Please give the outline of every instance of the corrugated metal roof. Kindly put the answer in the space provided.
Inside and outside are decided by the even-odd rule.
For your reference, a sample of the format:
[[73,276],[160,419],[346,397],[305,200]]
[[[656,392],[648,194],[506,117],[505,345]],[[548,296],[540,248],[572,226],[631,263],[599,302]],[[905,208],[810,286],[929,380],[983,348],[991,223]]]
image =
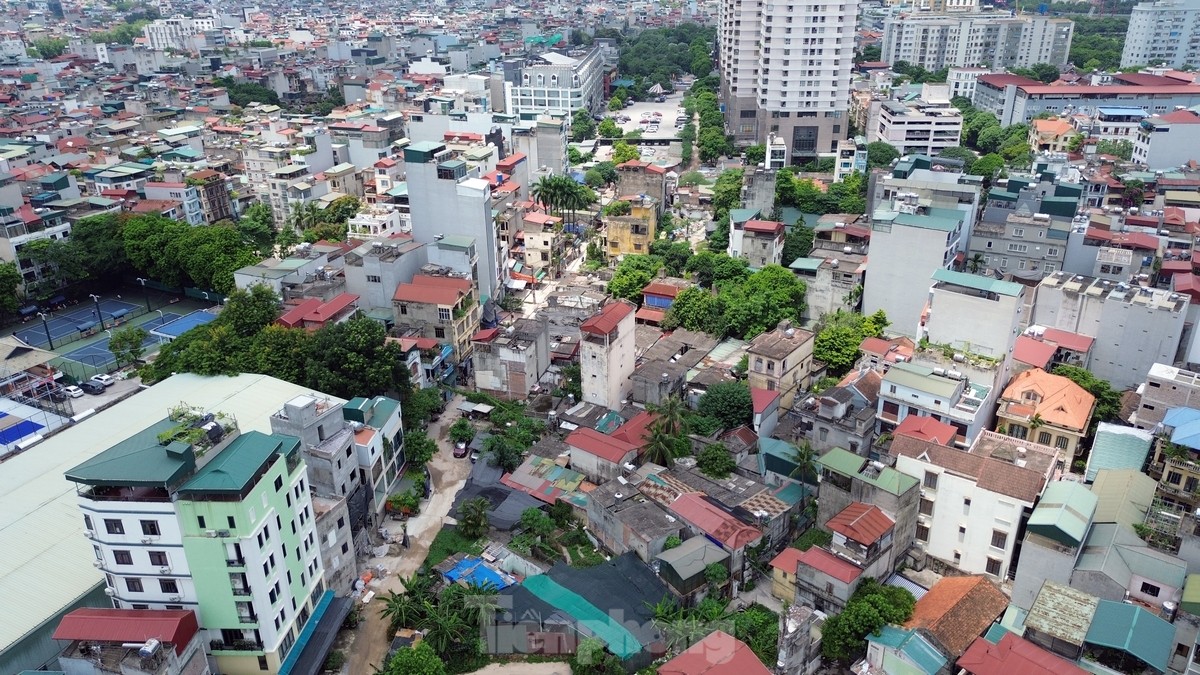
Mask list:
[[1156,493],[1157,483],[1138,469],[1105,469],[1097,472],[1095,481],[1091,488],[1098,498],[1098,503],[1093,520],[1097,523],[1119,523],[1131,527],[1135,523],[1143,522]]
[[1046,580],[1040,590],[1025,620],[1025,626],[1073,645],[1082,645],[1087,634],[1100,599],[1081,591]]
[[268,459],[277,454],[282,456],[298,450],[299,440],[295,437],[251,431],[240,435],[180,488],[180,494],[196,492],[241,492]]
[[1087,463],[1086,480],[1094,481],[1098,472],[1102,469],[1128,469],[1141,470],[1152,445],[1153,435],[1148,431],[1103,422],[1098,425],[1092,450]]
[[1175,629],[1170,623],[1139,606],[1108,600],[1100,600],[1085,638],[1088,643],[1122,650],[1137,657],[1160,672],[1166,672],[1174,641]]
[[1096,509],[1097,497],[1080,483],[1072,481],[1056,481],[1048,484],[1038,505],[1030,516],[1028,523],[1030,530],[1064,543],[1069,543],[1076,546],[1083,542]]
[[270,432],[269,417],[287,401],[311,390],[267,376],[246,374],[235,377],[204,377],[183,373],[170,378],[45,440],[32,450],[6,461],[0,475],[0,551],[0,594],[7,606],[23,608],[20,612],[0,612],[0,653],[102,583],[101,573],[91,565],[95,557],[85,536],[74,485],[66,480],[63,473],[144,428],[148,422],[165,416],[169,405],[181,401],[210,410],[236,413],[242,433],[253,430]]

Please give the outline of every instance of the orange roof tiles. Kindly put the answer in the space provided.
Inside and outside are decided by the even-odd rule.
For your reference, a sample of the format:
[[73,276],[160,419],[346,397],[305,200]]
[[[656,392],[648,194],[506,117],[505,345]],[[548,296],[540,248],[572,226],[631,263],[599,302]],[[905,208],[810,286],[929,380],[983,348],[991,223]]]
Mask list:
[[611,436],[607,436],[591,428],[584,427],[575,430],[565,438],[565,443],[571,447],[616,464],[626,461],[632,454],[636,454],[637,446]]
[[931,417],[915,415],[908,415],[896,428],[893,433],[894,436],[907,436],[942,445],[951,445],[957,433],[956,428],[949,424],[942,422]]
[[657,675],[770,675],[771,671],[765,667],[749,646],[724,631],[716,630],[657,668]]
[[1007,631],[997,644],[992,644],[982,637],[976,638],[957,663],[958,667],[973,675],[1087,675],[1088,672],[1075,664],[1044,649],[1035,644]]
[[827,528],[861,544],[868,545],[875,543],[895,525],[895,521],[882,512],[878,507],[858,502],[853,502],[826,523]]
[[1095,402],[1094,396],[1068,378],[1046,372],[1038,367],[1018,374],[1003,391],[1001,400],[1027,406],[1048,425],[1079,431],[1086,429],[1090,421]]
[[802,552],[798,559],[798,564],[807,566],[842,582],[848,584],[852,582],[862,574],[862,570],[853,564],[821,548],[814,546],[806,551]]
[[929,633],[952,658],[956,658],[1004,612],[1008,605],[1008,598],[992,581],[982,576],[944,577],[916,602],[912,617],[903,626],[909,629],[921,629]]
[[729,550],[738,550],[761,538],[762,534],[756,529],[744,523],[731,514],[711,503],[704,494],[692,492],[681,495],[670,504],[670,510],[721,543]]
[[472,285],[469,280],[450,277],[436,277],[418,274],[413,277],[411,283],[399,284],[393,296],[393,300],[407,302],[448,306],[456,304],[461,297],[470,293]]
[[620,322],[634,310],[633,305],[623,300],[607,303],[597,314],[584,321],[580,327],[581,332],[597,335],[607,335],[615,331]]

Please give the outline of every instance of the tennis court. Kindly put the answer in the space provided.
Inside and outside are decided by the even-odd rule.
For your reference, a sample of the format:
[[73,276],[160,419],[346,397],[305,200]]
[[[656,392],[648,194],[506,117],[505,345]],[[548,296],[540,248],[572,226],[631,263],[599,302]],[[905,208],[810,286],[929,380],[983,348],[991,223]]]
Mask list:
[[198,310],[174,320],[161,324],[152,330],[147,329],[152,336],[160,338],[166,342],[170,342],[194,328],[210,323],[216,319],[216,314],[202,310]]
[[[47,313],[46,322],[43,326],[40,318],[36,314],[28,326],[14,332],[14,336],[30,345],[41,347],[48,346],[47,328],[53,343],[73,341],[89,330],[101,328],[95,303],[81,302],[70,310]],[[114,299],[101,299],[99,305],[104,321],[109,322],[122,318],[139,308],[139,305]]]
[[[116,359],[109,349],[109,337],[106,337],[96,342],[64,354],[62,357],[84,364],[99,368],[107,368],[116,365]],[[153,334],[156,328],[168,324],[181,318],[179,314],[169,313],[160,313],[160,315],[138,326],[147,331],[148,335],[143,342],[143,349],[160,343],[161,339]]]

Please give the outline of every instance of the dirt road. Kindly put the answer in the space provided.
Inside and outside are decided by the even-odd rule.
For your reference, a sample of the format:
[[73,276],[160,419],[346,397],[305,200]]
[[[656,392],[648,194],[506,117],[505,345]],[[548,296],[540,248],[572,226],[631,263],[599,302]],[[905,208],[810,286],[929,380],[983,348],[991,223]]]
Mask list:
[[568,663],[552,662],[550,663],[522,663],[490,664],[479,670],[475,671],[472,675],[570,675],[571,671]]
[[433,488],[431,498],[422,504],[420,513],[406,522],[411,547],[398,555],[371,559],[359,567],[364,570],[384,564],[388,571],[386,577],[372,581],[369,587],[380,597],[364,607],[363,619],[346,651],[349,656],[347,672],[355,675],[373,672],[374,667],[382,667],[392,638],[387,633],[387,622],[379,615],[387,592],[403,590],[399,579],[413,574],[424,562],[431,544],[441,527],[457,494],[462,488],[470,471],[470,461],[453,457],[453,445],[447,438],[448,427],[459,417],[456,408],[462,397],[456,397],[447,404],[446,412],[440,420],[430,425],[426,432],[437,441],[439,449],[429,465]]

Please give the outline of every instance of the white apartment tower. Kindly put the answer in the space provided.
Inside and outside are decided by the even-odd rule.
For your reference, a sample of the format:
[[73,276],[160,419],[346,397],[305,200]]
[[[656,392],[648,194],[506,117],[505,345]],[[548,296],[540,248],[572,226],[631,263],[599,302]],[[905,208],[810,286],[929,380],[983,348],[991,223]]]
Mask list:
[[723,0],[720,7],[718,38],[718,58],[728,125],[737,143],[764,143],[772,132],[787,144],[794,163],[808,162],[820,153],[835,152],[837,141],[846,137],[849,130],[847,114],[858,0]]
[[1177,69],[1189,65],[1200,65],[1200,0],[1161,0],[1152,2],[1143,2],[1132,9],[1121,59],[1121,67],[1144,66],[1163,66]]

